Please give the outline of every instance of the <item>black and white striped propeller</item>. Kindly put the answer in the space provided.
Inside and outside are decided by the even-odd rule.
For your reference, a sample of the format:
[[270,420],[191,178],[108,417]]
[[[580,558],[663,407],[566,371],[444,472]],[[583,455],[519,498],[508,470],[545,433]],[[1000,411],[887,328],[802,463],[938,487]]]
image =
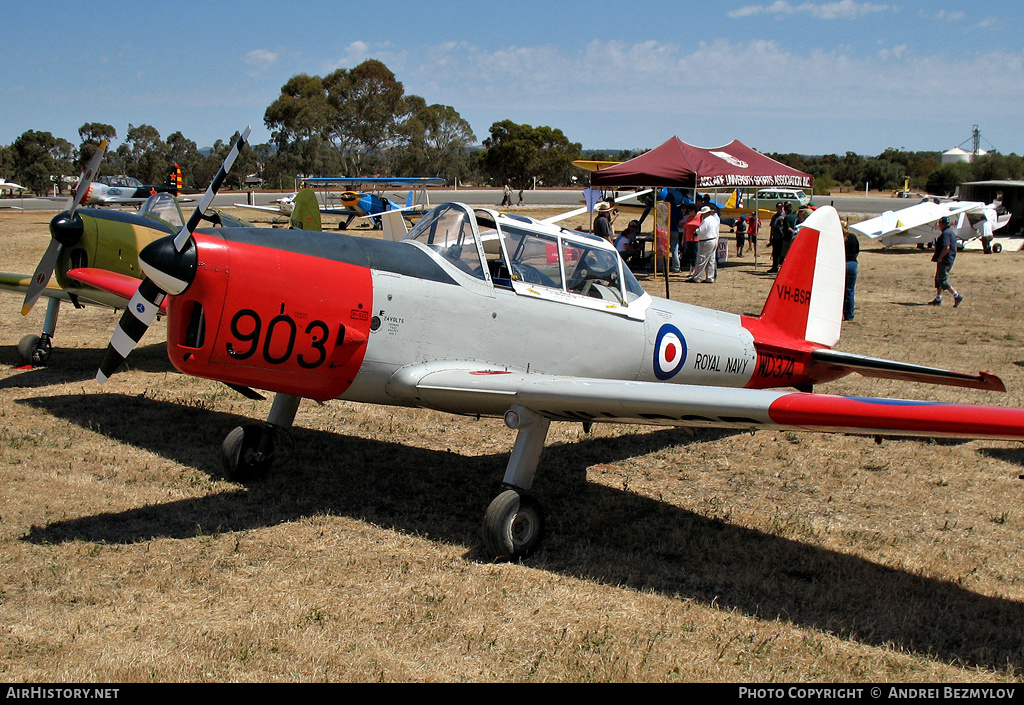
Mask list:
[[158,312],[165,296],[182,294],[191,283],[196,269],[197,255],[192,234],[223,182],[251,132],[251,126],[247,126],[236,142],[189,220],[175,236],[167,236],[151,243],[139,253],[140,265],[146,276],[127,306],[111,339],[97,375],[97,380],[101,385],[116,371],[145,334]]
[[103,139],[86,168],[81,173],[75,194],[69,198],[65,211],[54,217],[50,224],[51,241],[39,263],[27,290],[22,310],[22,315],[27,315],[36,303],[51,278],[63,247],[74,245],[80,238],[83,232],[82,218],[76,216],[76,212],[84,199],[95,177],[108,143]]

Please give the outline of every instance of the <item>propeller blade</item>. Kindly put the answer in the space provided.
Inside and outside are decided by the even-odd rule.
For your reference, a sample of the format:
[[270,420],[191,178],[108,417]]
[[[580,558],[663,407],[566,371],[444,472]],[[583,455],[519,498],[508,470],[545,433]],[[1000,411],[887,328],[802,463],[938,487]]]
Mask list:
[[[62,243],[51,235],[51,241],[37,267],[26,293],[25,299],[23,303],[22,315],[27,315],[32,309],[51,278],[62,249]],[[68,212],[65,221],[71,221],[85,196],[100,164],[107,146],[107,140],[103,140],[86,168],[82,171],[75,194],[69,198],[66,208]]]
[[117,370],[141,339],[152,323],[168,293],[180,294],[189,286],[196,267],[196,247],[190,245],[194,231],[220,187],[251,132],[251,127],[247,126],[236,142],[192,215],[177,235],[154,241],[139,253],[139,262],[146,275],[122,316],[112,336],[96,378],[101,385]]
[[57,240],[52,238],[42,258],[39,263],[28,288],[22,310],[22,315],[28,315],[46,287],[51,277],[62,248],[61,243]]
[[101,385],[116,371],[141,339],[158,312],[165,295],[149,278],[143,280],[138,289],[126,308],[111,339],[97,374],[97,380]]
[[197,226],[203,214],[211,204],[215,195],[219,190],[227,174],[233,165],[241,149],[247,141],[251,130],[251,126],[247,126],[231,149],[225,160],[189,220],[174,238],[174,246],[176,251],[181,252]]
[[108,140],[103,139],[90,161],[87,167],[82,172],[80,176],[78,186],[74,195],[68,202],[69,217],[73,215],[82,202],[97,172],[108,144]]

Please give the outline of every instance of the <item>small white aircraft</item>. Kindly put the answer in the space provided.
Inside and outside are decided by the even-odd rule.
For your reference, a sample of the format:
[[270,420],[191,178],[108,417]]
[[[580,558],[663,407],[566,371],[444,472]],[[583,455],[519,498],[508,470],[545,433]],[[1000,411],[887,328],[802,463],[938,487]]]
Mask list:
[[980,236],[974,225],[984,218],[991,222],[993,231],[1003,228],[1010,218],[1010,214],[999,214],[994,206],[982,202],[952,201],[937,203],[932,200],[926,200],[912,206],[896,211],[886,211],[879,216],[858,223],[850,224],[847,228],[871,239],[879,240],[885,248],[902,244],[917,244],[919,248],[929,246],[939,233],[936,223],[942,217],[948,218],[960,242],[967,242]]
[[16,191],[23,191],[27,190],[26,187],[20,185],[15,183],[6,181],[4,178],[0,178],[0,195],[7,190],[13,194],[15,190]]
[[[851,374],[997,390],[1005,389],[995,375],[962,373],[831,350],[840,333],[845,268],[842,226],[834,207],[820,207],[804,222],[759,316],[738,315],[650,296],[636,281],[613,247],[602,239],[524,217],[449,202],[435,207],[407,233],[401,212],[383,215],[384,239],[333,233],[237,228],[196,231],[197,214],[176,234],[157,239],[139,255],[146,279],[112,278],[102,271],[76,268],[70,275],[130,299],[96,377],[102,383],[119,368],[166,302],[168,356],[183,373],[219,380],[240,391],[266,390],[277,393],[266,423],[242,425],[226,435],[221,451],[226,476],[237,481],[256,477],[270,470],[302,398],[430,408],[454,414],[500,417],[517,434],[500,491],[485,513],[484,542],[492,556],[516,559],[537,550],[544,532],[544,512],[530,491],[551,421],[722,427],[746,430],[770,428],[878,435],[1024,439],[1024,409],[816,394],[810,387]],[[208,203],[247,134],[246,130],[202,201]]]
[[[9,192],[13,195],[15,191],[23,191],[27,190],[25,187],[15,183],[6,181],[6,179],[0,178],[0,196],[2,196],[4,192]],[[0,201],[0,209],[6,209],[21,210],[20,207]]]
[[291,216],[295,206],[295,199],[298,192],[294,192],[270,201],[267,206],[243,203],[233,203],[234,207],[273,213],[289,217]]

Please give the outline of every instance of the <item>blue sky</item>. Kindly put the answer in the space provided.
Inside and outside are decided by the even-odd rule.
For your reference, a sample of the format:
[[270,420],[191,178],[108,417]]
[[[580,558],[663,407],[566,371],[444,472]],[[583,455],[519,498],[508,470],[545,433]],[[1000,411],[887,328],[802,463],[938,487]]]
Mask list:
[[27,129],[44,130],[78,144],[77,128],[87,122],[111,123],[123,138],[130,124],[153,124],[164,138],[177,129],[204,148],[251,123],[255,144],[270,139],[262,116],[288,78],[300,72],[319,75],[372,58],[383,60],[410,93],[454,108],[471,124],[479,142],[497,120],[556,127],[587,149],[630,149],[656,146],[673,135],[701,147],[719,146],[737,138],[760,151],[875,155],[887,148],[945,151],[970,139],[973,124],[980,127],[983,148],[1024,155],[1024,3],[1014,0],[983,2],[804,2],[797,0],[702,3],[624,0],[481,2],[263,2],[59,2],[2,0],[4,69],[0,74],[0,144],[8,145]]

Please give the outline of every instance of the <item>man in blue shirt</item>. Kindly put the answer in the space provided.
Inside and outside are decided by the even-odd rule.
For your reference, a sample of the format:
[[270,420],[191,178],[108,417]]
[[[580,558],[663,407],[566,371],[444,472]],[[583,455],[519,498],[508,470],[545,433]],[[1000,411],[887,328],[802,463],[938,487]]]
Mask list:
[[941,232],[935,242],[935,253],[931,259],[936,263],[936,271],[934,283],[936,290],[936,298],[929,303],[936,306],[942,304],[942,291],[947,290],[954,295],[954,308],[959,306],[964,297],[953,288],[949,281],[949,273],[954,263],[957,251],[957,237],[947,217],[943,217],[939,221]]

